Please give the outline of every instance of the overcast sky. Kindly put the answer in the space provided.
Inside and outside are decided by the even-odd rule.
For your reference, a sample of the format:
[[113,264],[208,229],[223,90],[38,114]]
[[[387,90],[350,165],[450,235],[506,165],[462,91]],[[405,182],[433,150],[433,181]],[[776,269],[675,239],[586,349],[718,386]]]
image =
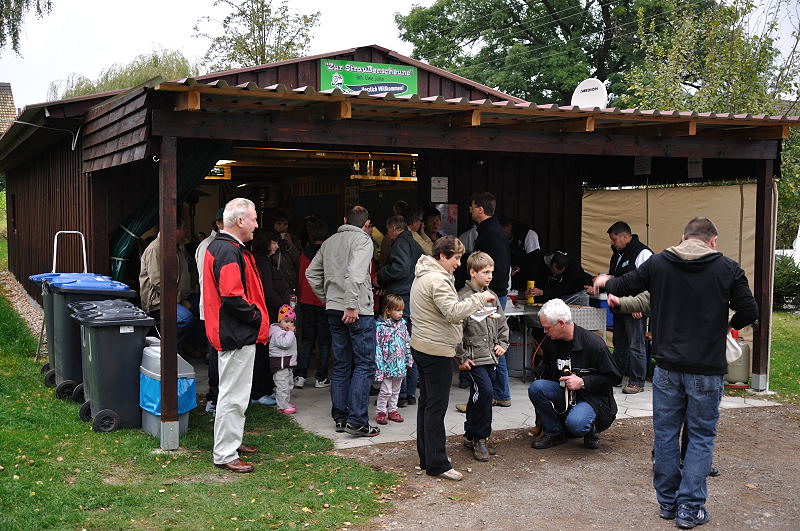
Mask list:
[[[213,0],[139,0],[135,2],[112,0],[53,0],[53,12],[41,19],[28,17],[23,28],[20,57],[7,48],[0,57],[0,82],[11,82],[16,107],[45,102],[50,81],[66,79],[73,72],[95,80],[102,70],[116,63],[127,64],[138,55],[151,53],[155,48],[178,49],[190,60],[198,60],[207,49],[208,41],[192,37],[194,24],[202,15],[221,19],[229,9],[213,7]],[[304,12],[321,11],[321,21],[314,30],[310,54],[324,53],[365,45],[376,44],[409,56],[413,46],[399,39],[394,17],[396,11],[406,15],[414,4],[428,6],[435,0],[403,0],[366,2],[319,0],[290,0],[290,6]],[[789,36],[792,26],[784,19],[780,33]],[[773,0],[756,0],[757,4],[767,5]],[[796,16],[799,2],[791,10]]]
[[[148,54],[157,48],[178,49],[191,60],[201,58],[208,46],[208,40],[192,38],[194,23],[202,16],[223,17],[229,10],[213,7],[213,0],[139,0],[135,2],[108,0],[53,0],[53,11],[41,20],[31,16],[26,19],[21,42],[21,57],[6,48],[0,56],[0,81],[11,83],[16,106],[21,108],[27,105],[46,101],[49,82],[78,73],[95,80],[102,70],[115,63],[126,64],[139,54]],[[289,6],[307,13],[321,11],[320,24],[314,29],[310,53],[317,54],[371,44],[377,44],[406,55],[411,54],[411,45],[399,39],[394,19],[394,12],[408,13],[413,4],[430,5],[433,0],[395,0],[391,2],[378,1],[362,3],[315,0],[291,0]]]

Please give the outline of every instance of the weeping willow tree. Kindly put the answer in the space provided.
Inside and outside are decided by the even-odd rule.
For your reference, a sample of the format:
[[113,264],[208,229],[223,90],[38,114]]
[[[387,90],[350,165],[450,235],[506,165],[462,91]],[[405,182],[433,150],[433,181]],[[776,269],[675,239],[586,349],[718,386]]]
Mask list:
[[106,69],[102,70],[98,78],[93,80],[81,74],[73,73],[67,79],[50,82],[47,99],[54,100],[134,87],[148,80],[159,76],[167,80],[179,79],[196,75],[197,67],[179,51],[162,49],[153,51],[152,53],[139,55],[127,64],[115,64]]
[[12,50],[19,55],[20,51],[20,34],[25,15],[32,12],[39,19],[50,12],[52,8],[52,4],[51,0],[0,0],[0,56],[7,45],[10,45]]

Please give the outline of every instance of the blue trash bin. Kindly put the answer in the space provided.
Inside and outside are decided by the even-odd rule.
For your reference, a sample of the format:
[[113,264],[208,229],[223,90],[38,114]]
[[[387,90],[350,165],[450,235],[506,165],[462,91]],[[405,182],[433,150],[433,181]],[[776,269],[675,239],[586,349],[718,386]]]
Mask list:
[[41,372],[44,377],[44,382],[47,387],[56,387],[56,378],[54,356],[54,317],[53,298],[52,293],[49,287],[50,282],[68,281],[94,278],[95,279],[112,280],[108,276],[89,273],[41,273],[43,274],[32,275],[28,277],[30,281],[41,287],[42,293],[44,320],[47,340],[48,362],[42,366]]
[[83,382],[80,327],[77,321],[73,320],[68,305],[75,302],[111,299],[124,299],[134,297],[137,293],[123,283],[100,277],[101,278],[74,278],[54,279],[47,282],[52,295],[53,319],[53,334],[52,353],[52,368],[55,372],[56,396],[61,399],[71,399],[82,403],[83,388],[78,386]]

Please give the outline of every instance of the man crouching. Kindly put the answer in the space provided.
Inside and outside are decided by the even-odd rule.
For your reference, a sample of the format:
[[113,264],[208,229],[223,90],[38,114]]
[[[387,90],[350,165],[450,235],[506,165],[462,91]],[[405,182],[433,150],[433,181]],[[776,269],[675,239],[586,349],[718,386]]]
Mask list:
[[544,435],[533,441],[532,448],[543,449],[564,443],[566,438],[565,429],[573,436],[583,436],[585,448],[595,449],[599,447],[598,433],[608,428],[616,417],[617,409],[612,387],[620,382],[621,375],[604,341],[598,336],[578,326],[573,322],[570,309],[561,299],[552,299],[543,305],[538,314],[544,333],[548,336],[543,343],[544,357],[539,378],[530,385],[528,392],[531,401],[542,424]]

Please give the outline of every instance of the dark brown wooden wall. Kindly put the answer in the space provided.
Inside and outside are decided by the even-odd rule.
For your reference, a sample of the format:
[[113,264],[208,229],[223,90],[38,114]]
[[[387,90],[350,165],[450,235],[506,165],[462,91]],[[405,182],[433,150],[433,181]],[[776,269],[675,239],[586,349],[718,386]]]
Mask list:
[[[83,232],[89,246],[94,237],[92,230],[92,217],[88,179],[80,174],[81,161],[79,144],[72,152],[69,139],[53,146],[28,163],[12,170],[7,176],[7,195],[9,205],[14,204],[9,221],[9,268],[28,291],[39,299],[35,286],[27,280],[28,275],[49,272],[52,268],[53,236],[58,230],[77,230]],[[59,250],[57,260],[57,272],[77,272],[83,270],[79,236],[65,235],[59,241]],[[91,250],[87,249],[89,270],[93,272],[97,265],[93,260]]]
[[587,167],[581,158],[543,155],[537,156],[522,156],[514,154],[468,152],[426,152],[420,154],[420,178],[418,190],[418,200],[423,204],[430,204],[430,176],[449,177],[449,203],[458,203],[459,232],[466,230],[472,222],[467,208],[472,192],[491,191],[497,198],[497,215],[511,217],[531,226],[539,235],[543,248],[550,249],[561,247],[578,257],[580,252],[582,183]]
[[[226,81],[230,85],[237,85],[254,81],[260,88],[280,83],[291,89],[306,86],[321,90],[319,76],[320,58],[305,61],[243,72],[232,72],[225,75],[212,76],[214,79],[204,77],[203,83],[217,79]],[[418,96],[424,97],[441,95],[445,98],[465,97],[470,100],[487,99],[497,102],[500,98],[485,93],[469,85],[460,83],[437,74],[418,68]],[[393,64],[406,64],[375,48],[364,47],[356,49],[355,53],[332,56],[328,59]]]

